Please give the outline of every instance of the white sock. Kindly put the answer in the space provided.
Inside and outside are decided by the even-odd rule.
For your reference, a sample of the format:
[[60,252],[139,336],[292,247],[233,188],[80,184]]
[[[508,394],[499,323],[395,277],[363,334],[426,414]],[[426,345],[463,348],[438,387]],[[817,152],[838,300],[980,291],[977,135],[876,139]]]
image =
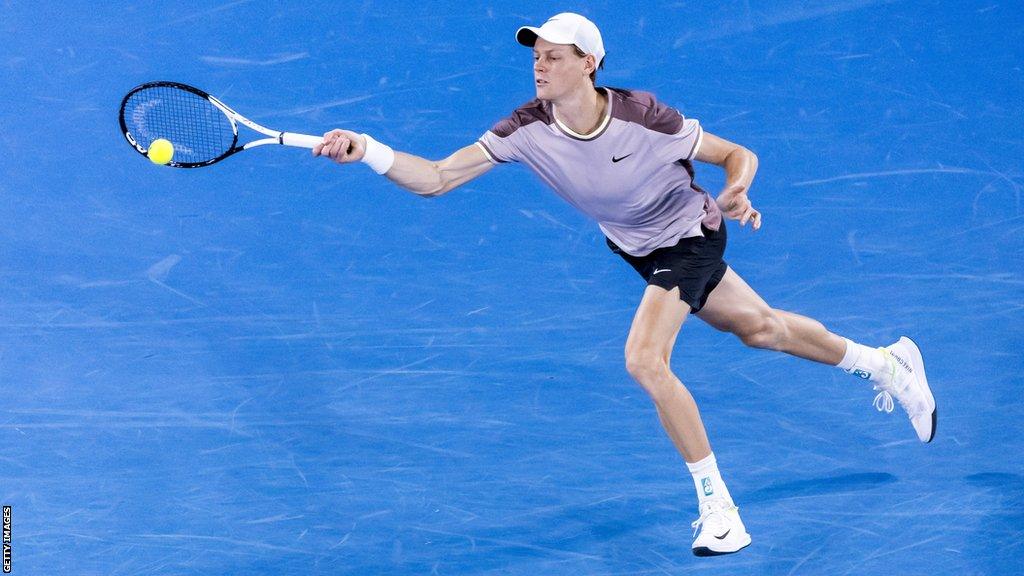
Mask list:
[[846,351],[843,359],[837,366],[848,373],[867,380],[877,381],[888,375],[888,368],[885,356],[877,349],[858,344],[848,339],[844,338],[847,344]]
[[731,496],[719,472],[715,456],[712,452],[709,456],[695,463],[687,462],[687,466],[692,476],[700,504],[711,498],[724,498],[731,506],[733,502]]

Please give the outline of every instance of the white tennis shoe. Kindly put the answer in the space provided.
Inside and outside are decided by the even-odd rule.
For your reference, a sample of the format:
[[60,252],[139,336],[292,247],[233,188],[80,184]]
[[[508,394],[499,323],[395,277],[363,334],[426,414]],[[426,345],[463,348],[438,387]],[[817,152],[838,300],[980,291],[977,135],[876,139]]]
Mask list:
[[888,377],[874,384],[874,389],[880,392],[875,398],[874,405],[880,411],[891,413],[894,408],[893,396],[906,412],[920,440],[925,443],[931,442],[934,437],[937,423],[937,410],[934,398],[927,381],[922,355],[917,345],[910,338],[903,336],[895,343],[886,348],[879,348],[886,358],[888,369]]
[[738,507],[722,498],[714,498],[703,502],[700,506],[700,518],[692,523],[695,537],[692,547],[693,554],[697,556],[713,556],[734,553],[746,547],[752,542],[738,513]]

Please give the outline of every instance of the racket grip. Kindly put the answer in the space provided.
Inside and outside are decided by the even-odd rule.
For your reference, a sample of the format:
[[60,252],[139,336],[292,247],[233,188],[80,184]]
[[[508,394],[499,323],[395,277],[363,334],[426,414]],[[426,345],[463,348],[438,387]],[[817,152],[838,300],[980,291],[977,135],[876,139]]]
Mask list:
[[280,134],[279,140],[282,145],[312,149],[323,142],[323,137],[294,133],[284,132]]

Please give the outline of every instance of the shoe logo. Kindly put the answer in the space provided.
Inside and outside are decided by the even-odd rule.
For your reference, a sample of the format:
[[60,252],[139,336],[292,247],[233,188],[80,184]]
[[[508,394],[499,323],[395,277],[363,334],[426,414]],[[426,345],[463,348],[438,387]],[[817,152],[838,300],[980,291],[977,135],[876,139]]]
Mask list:
[[726,538],[729,534],[731,531],[731,527],[730,529],[720,536],[715,536],[716,539],[722,540]]
[[612,159],[613,163],[616,163],[632,155],[632,153],[631,153],[621,157],[615,157],[614,154]]
[[655,270],[652,274],[652,275],[657,274],[661,272],[665,272],[667,271],[671,272],[671,269],[655,269]]
[[889,353],[890,357],[894,359],[903,369],[909,373],[913,373],[913,370],[909,364],[905,360],[895,353],[890,350]]
[[865,371],[860,369],[855,369],[852,373],[853,375],[862,379],[870,379],[871,373]]

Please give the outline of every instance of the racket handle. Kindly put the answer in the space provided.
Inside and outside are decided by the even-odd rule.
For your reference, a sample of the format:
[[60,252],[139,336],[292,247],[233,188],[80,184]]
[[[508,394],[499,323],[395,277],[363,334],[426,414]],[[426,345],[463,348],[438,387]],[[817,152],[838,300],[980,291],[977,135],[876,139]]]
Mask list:
[[323,137],[294,133],[284,132],[280,134],[279,140],[282,145],[312,149],[323,142]]

